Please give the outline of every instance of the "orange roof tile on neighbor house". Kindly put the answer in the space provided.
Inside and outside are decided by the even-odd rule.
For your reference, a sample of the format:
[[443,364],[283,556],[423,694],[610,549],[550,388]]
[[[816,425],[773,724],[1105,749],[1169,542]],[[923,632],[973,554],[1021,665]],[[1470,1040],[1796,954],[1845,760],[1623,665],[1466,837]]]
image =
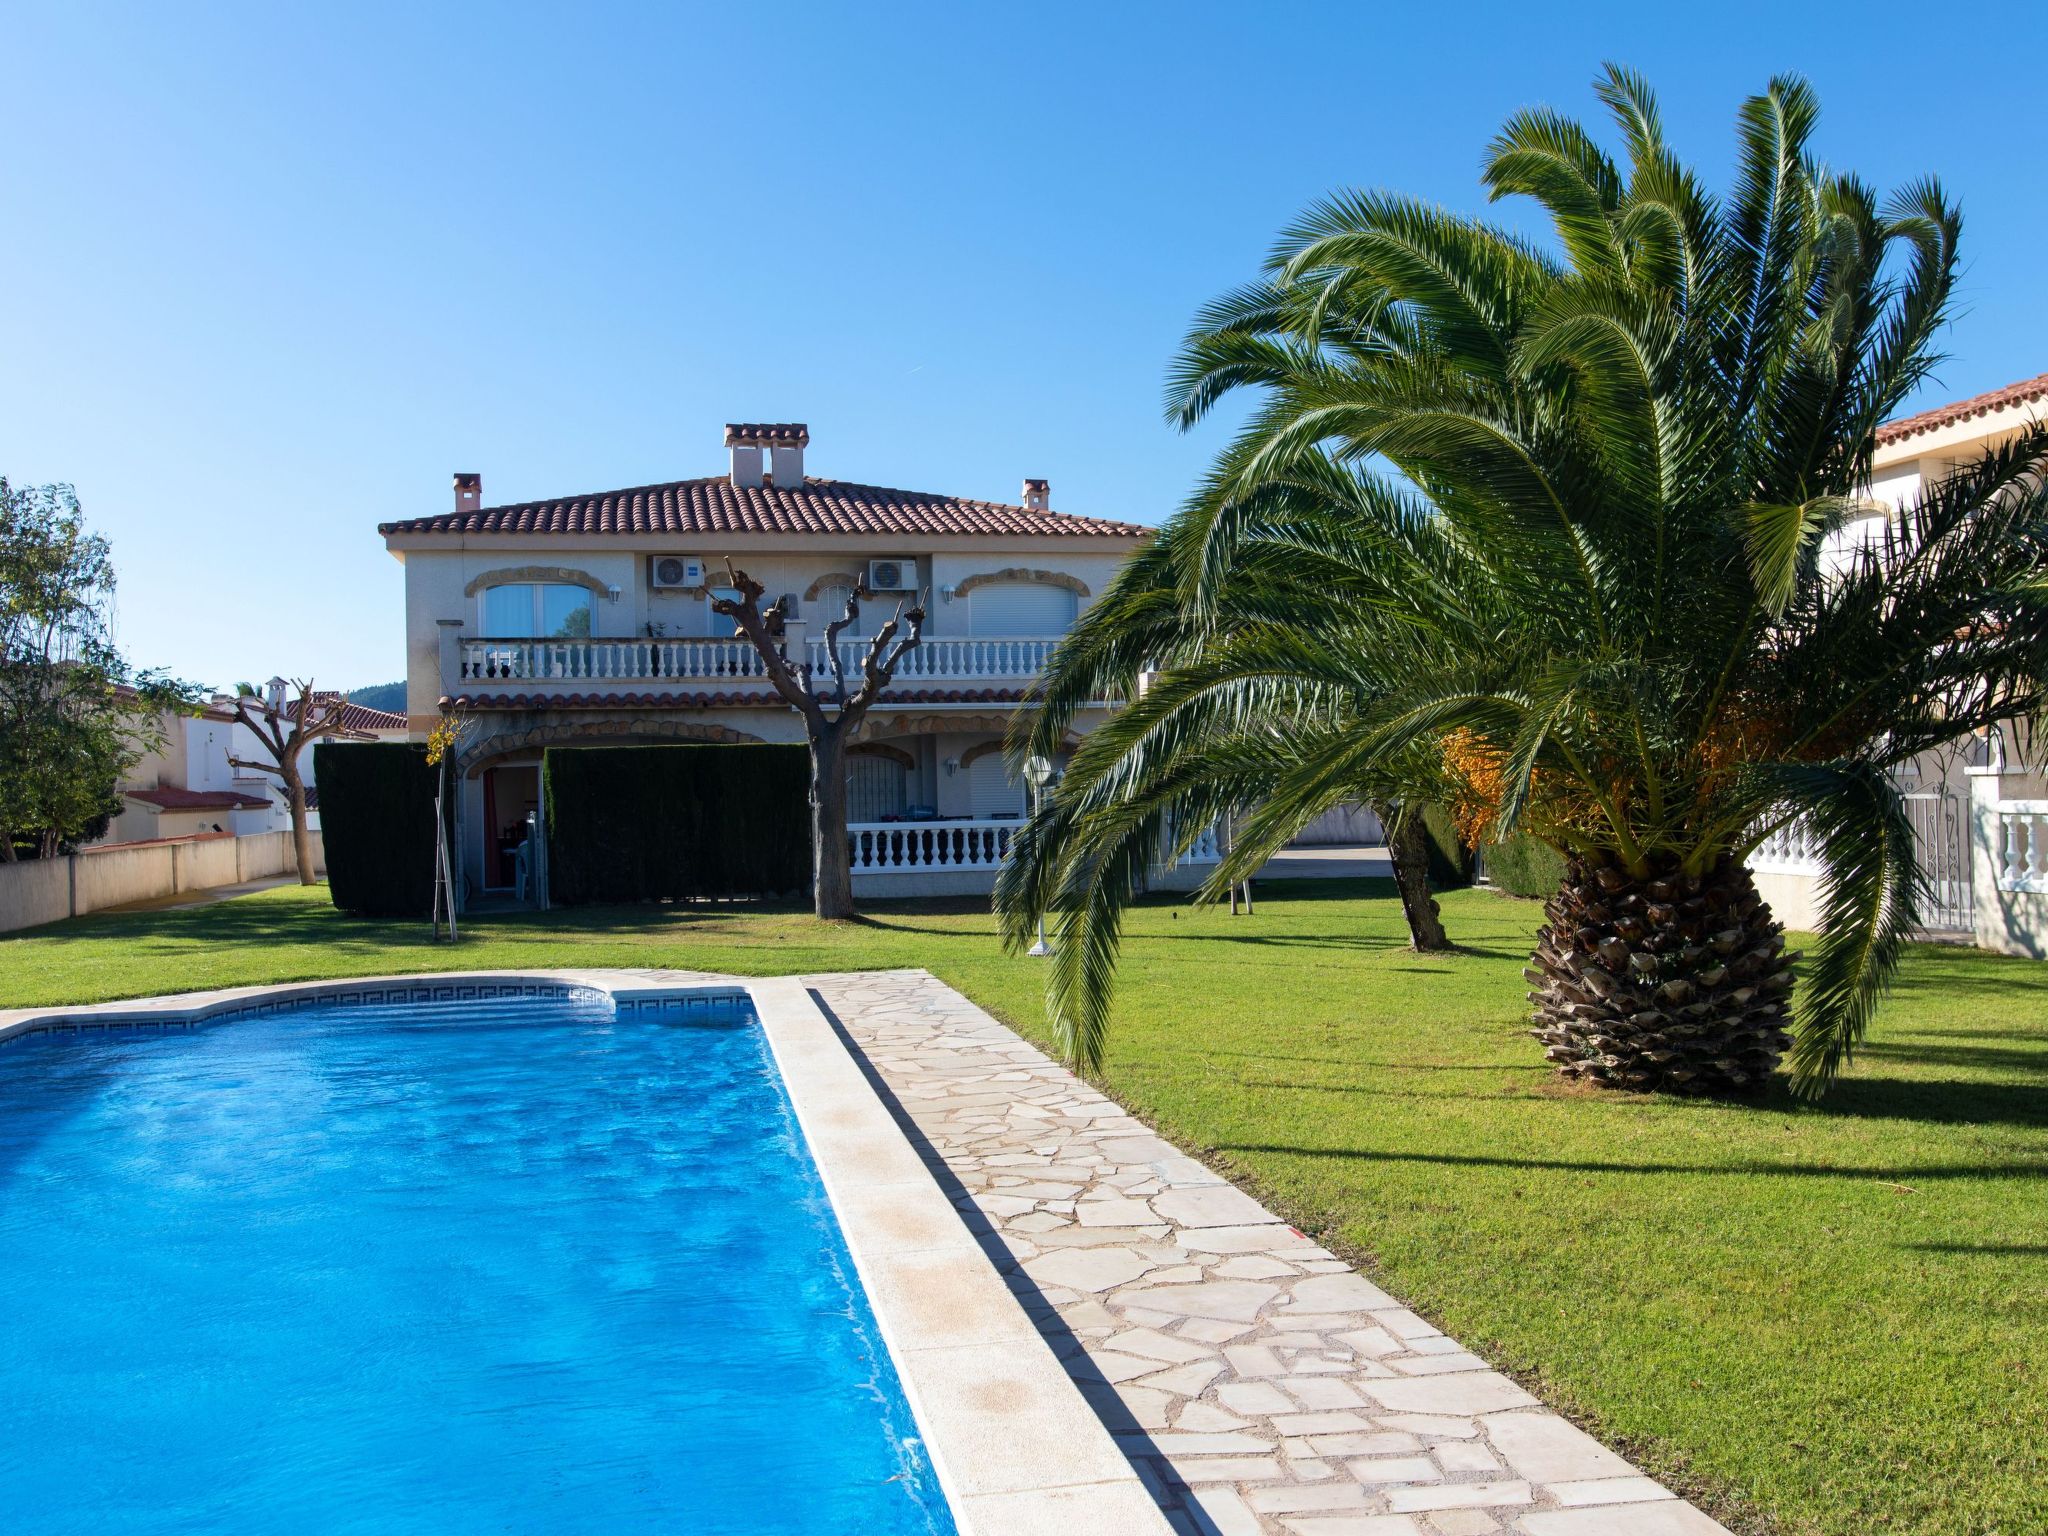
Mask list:
[[256,809],[272,804],[267,798],[233,791],[197,791],[171,786],[161,786],[156,788],[123,791],[126,797],[168,811]]
[[[342,710],[341,723],[345,731],[405,730],[409,724],[407,716],[402,713],[380,710],[345,700]],[[324,711],[343,698],[339,690],[315,689],[312,694],[312,702],[316,711]],[[248,700],[251,712],[260,719],[267,719],[270,715],[261,697],[257,696]],[[297,703],[296,698],[288,698],[282,715],[287,724],[291,722]],[[232,718],[234,714],[230,711],[214,718]]]
[[1878,444],[1886,445],[2006,409],[2048,400],[2048,372],[2012,384],[1889,422],[1879,427],[1875,435]]
[[1152,531],[1132,523],[806,476],[801,485],[736,486],[730,476],[711,476],[615,491],[483,508],[379,524],[380,534],[689,535],[732,533],[922,536],[970,535],[1138,538]]

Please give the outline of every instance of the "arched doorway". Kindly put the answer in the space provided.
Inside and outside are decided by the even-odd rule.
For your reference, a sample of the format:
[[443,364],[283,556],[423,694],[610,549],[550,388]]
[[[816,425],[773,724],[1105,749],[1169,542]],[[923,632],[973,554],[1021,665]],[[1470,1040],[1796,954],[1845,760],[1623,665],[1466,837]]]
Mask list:
[[902,816],[908,804],[908,768],[895,754],[856,752],[847,757],[848,819],[849,823],[869,823]]

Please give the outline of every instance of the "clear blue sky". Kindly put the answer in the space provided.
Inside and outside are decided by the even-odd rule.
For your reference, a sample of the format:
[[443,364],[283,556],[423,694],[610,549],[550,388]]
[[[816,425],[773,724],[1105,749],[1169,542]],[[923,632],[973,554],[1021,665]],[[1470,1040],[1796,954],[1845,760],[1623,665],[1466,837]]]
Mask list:
[[2039,89],[2026,83],[2048,33],[2040,12],[1781,3],[1760,6],[1330,5],[415,7],[10,5],[0,26],[9,86],[0,102],[0,471],[19,481],[69,480],[116,547],[122,640],[136,659],[215,685],[282,672],[352,687],[401,675],[401,576],[373,525],[447,507],[452,470],[481,470],[490,503],[717,472],[726,419],[808,420],[815,474],[1009,500],[1024,475],[1050,476],[1058,508],[1155,522],[1172,510],[1217,442],[1161,424],[1162,371],[1195,306],[1253,273],[1275,230],[1311,199],[1341,185],[1383,185],[1476,212],[1481,148],[1510,110],[1538,102],[1593,115],[1587,81],[1610,56],[1651,76],[1677,141],[1717,184],[1725,179],[1737,102],[1778,70],[1805,73],[1823,97],[1822,155],[1884,186],[1935,170],[1961,198],[1967,219],[1964,309],[1933,401],[2048,370],[2040,288]]

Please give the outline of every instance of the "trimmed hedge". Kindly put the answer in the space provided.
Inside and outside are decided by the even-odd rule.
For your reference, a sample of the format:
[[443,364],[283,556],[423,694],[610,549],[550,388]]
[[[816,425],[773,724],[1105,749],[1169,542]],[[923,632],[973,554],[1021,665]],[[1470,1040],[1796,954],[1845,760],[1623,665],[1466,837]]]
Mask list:
[[1424,807],[1423,820],[1428,855],[1427,874],[1431,889],[1444,890],[1469,886],[1474,878],[1471,851],[1462,841],[1448,812],[1441,806],[1429,805]]
[[1484,850],[1484,868],[1487,876],[1496,887],[1521,897],[1548,898],[1559,889],[1565,874],[1564,859],[1554,848],[1531,837],[1518,836],[1502,842],[1490,844]]
[[420,743],[315,743],[314,766],[330,894],[334,907],[354,916],[425,919],[431,915],[435,848],[434,807],[437,772],[426,763],[426,748]]
[[550,748],[543,755],[550,901],[564,905],[789,895],[807,890],[811,881],[808,750],[801,745],[683,744],[658,746]]

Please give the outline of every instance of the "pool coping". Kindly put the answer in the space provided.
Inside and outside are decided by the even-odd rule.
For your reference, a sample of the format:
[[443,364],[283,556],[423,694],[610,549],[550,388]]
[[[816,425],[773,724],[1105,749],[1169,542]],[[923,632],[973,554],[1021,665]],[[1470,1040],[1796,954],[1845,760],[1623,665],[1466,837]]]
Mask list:
[[522,970],[428,973],[239,987],[96,1004],[0,1010],[0,1044],[35,1033],[124,1028],[178,1029],[353,1002],[432,1001],[599,993],[621,1008],[678,997],[749,996],[960,1536],[1039,1536],[1061,1523],[1128,1536],[1171,1536],[1173,1529],[1130,1461],[920,1156],[808,986],[799,977],[752,979],[697,972],[633,973],[613,970]]

